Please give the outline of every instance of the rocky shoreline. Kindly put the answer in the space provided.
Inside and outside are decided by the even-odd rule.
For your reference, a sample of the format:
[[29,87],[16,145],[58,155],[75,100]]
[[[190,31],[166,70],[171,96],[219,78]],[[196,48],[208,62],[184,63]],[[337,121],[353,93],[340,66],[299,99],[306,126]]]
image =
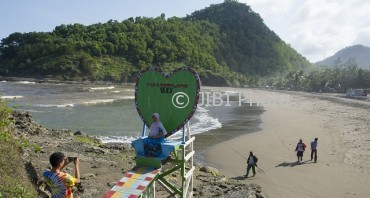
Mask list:
[[[27,172],[27,177],[32,182],[39,193],[40,197],[50,197],[50,193],[47,189],[42,173],[45,169],[50,168],[48,160],[51,153],[58,151],[64,152],[67,156],[75,156],[80,159],[81,185],[75,188],[74,193],[75,197],[100,197],[114,185],[118,180],[122,178],[124,173],[131,169],[135,166],[134,157],[134,152],[131,146],[127,144],[103,144],[93,137],[88,136],[82,132],[75,132],[64,129],[48,129],[34,121],[31,114],[27,112],[12,111],[11,118],[14,122],[14,132],[17,137],[28,141],[29,146],[22,150],[22,156]],[[217,169],[210,167],[203,167],[197,166],[194,175],[194,197],[237,197],[260,198],[266,197],[262,191],[260,186],[242,178],[228,178],[219,173]],[[164,188],[157,184],[157,197],[163,197],[168,196]],[[179,175],[173,174],[170,180],[175,183],[180,180]],[[64,171],[68,172],[73,171],[72,167],[67,166]]]

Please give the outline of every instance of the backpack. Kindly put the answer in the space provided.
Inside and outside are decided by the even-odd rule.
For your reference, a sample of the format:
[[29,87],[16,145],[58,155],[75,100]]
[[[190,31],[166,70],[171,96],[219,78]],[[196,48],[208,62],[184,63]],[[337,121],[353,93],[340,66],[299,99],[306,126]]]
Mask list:
[[258,160],[258,159],[255,155],[254,157],[253,155],[255,164],[257,164]]

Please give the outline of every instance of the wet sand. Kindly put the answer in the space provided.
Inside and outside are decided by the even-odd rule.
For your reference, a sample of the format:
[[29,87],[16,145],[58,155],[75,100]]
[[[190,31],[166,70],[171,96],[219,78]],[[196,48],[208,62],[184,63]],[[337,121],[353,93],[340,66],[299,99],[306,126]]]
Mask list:
[[[238,91],[248,92],[256,100],[265,101],[264,107],[266,111],[262,114],[262,130],[258,132],[244,135],[221,143],[207,149],[205,154],[207,163],[214,165],[223,173],[232,178],[241,178],[245,173],[246,163],[245,159],[251,149],[259,159],[259,168],[264,171],[259,173],[254,177],[241,180],[247,183],[255,183],[262,186],[262,190],[269,197],[280,197],[284,198],[295,197],[370,197],[370,139],[370,103],[366,101],[358,101],[319,94],[289,92],[285,93],[279,93],[261,90],[252,90],[238,89]],[[300,137],[307,146],[303,159],[303,163],[297,164],[297,158],[294,149]],[[310,143],[315,137],[319,137],[318,154],[318,163],[313,163],[310,159]],[[271,104],[271,97],[275,100],[276,104]],[[279,100],[284,102],[277,104]]]

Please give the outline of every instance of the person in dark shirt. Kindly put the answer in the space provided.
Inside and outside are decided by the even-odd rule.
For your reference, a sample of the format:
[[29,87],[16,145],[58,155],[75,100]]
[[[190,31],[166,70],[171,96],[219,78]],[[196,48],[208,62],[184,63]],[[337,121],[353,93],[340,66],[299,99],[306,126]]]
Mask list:
[[254,155],[252,151],[251,150],[247,160],[247,171],[245,177],[248,177],[248,175],[251,168],[253,172],[253,177],[254,177],[256,173],[255,168],[257,165],[258,158]]
[[298,162],[297,160],[298,164],[301,160],[302,161],[304,151],[305,151],[306,146],[303,142],[302,139],[300,139],[296,146],[295,150],[297,153]]

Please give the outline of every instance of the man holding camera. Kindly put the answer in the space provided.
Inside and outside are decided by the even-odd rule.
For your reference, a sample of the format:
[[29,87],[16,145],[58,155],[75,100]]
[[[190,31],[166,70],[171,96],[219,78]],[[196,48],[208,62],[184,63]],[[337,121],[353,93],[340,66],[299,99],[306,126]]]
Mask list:
[[[72,188],[76,183],[80,183],[79,160],[75,157],[66,157],[62,152],[56,152],[51,155],[49,160],[52,167],[52,170],[45,170],[43,174],[46,180],[46,182],[50,189],[52,193],[52,197],[73,198]],[[71,162],[73,162],[74,166],[75,174],[75,178],[69,174],[61,171],[61,170]]]

